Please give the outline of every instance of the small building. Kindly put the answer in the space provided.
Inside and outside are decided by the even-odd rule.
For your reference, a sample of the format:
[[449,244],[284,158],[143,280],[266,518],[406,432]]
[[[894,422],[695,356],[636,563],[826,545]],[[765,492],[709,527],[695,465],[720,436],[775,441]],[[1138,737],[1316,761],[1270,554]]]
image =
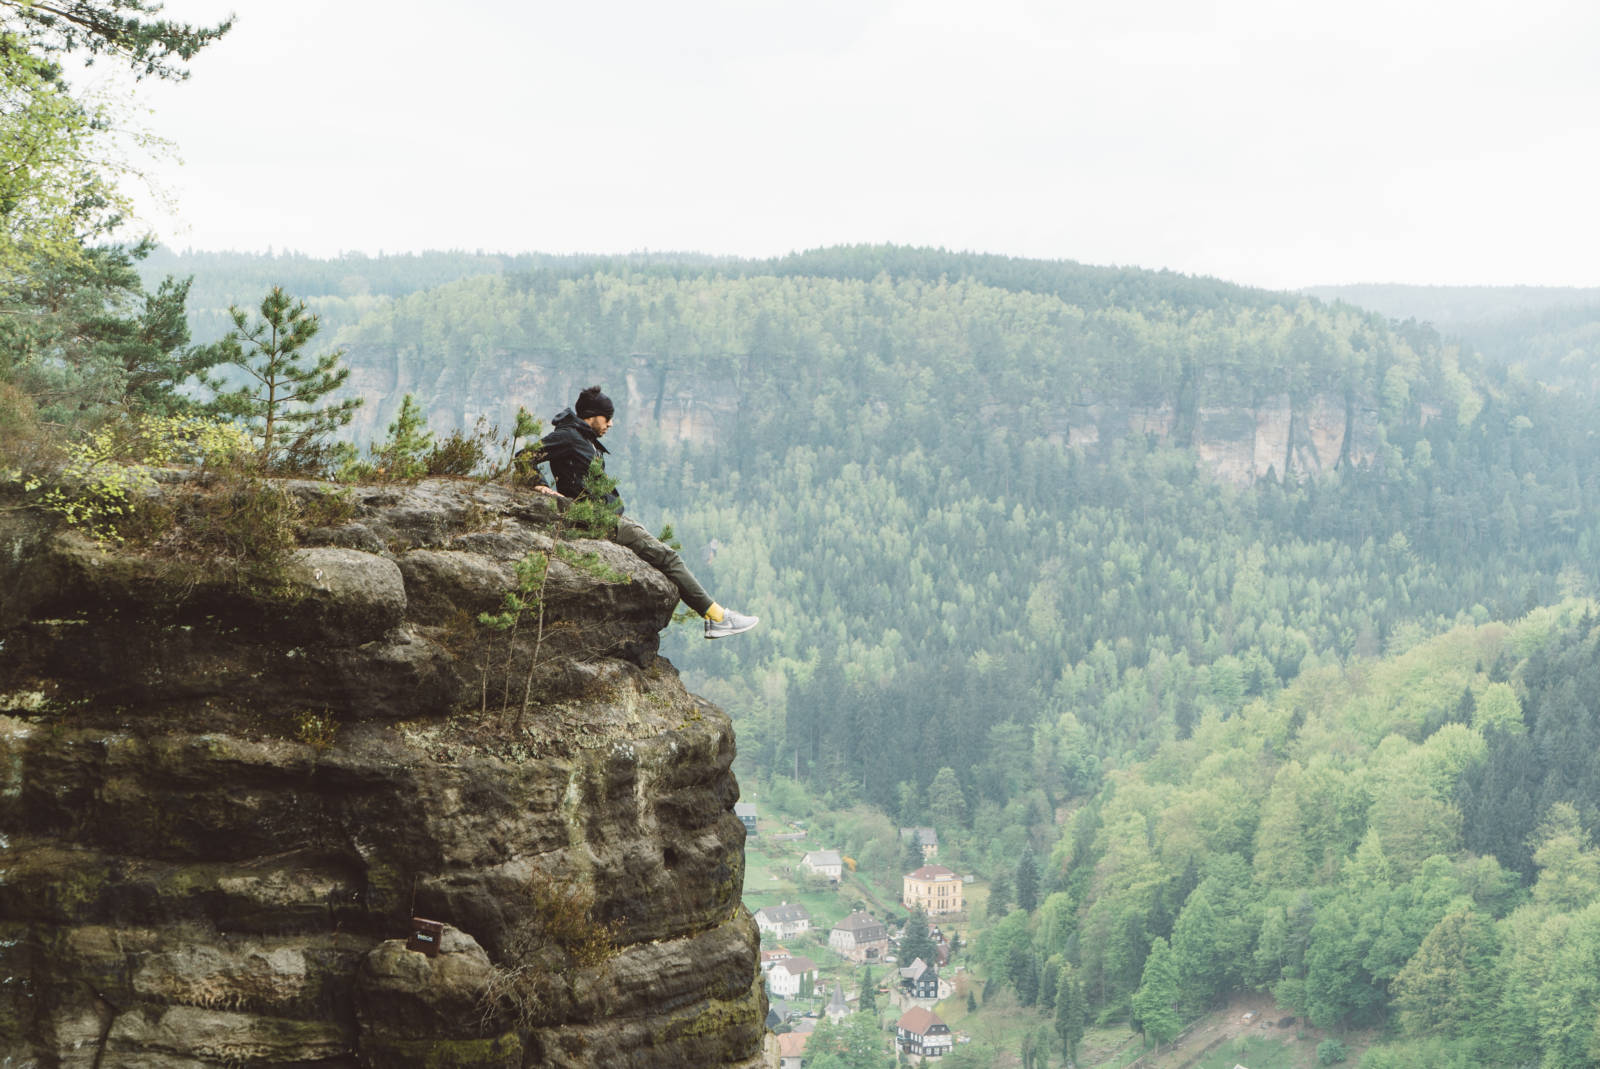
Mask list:
[[903,877],[902,904],[908,909],[914,910],[919,909],[930,916],[963,912],[965,908],[963,883],[958,875],[950,869],[937,865],[927,865]]
[[793,956],[786,948],[779,946],[770,950],[761,950],[760,955],[760,967],[763,972],[773,964],[777,962]]
[[901,990],[909,997],[917,999],[939,1000],[939,978],[937,968],[919,957],[908,966],[899,969]]
[[931,827],[899,828],[901,841],[915,840],[920,848],[924,861],[932,862],[938,856],[938,839],[935,829]]
[[843,863],[841,855],[837,850],[809,851],[802,857],[801,864],[814,873],[823,876],[837,883],[842,875]]
[[887,956],[889,945],[888,932],[885,924],[862,911],[854,911],[830,931],[828,945],[847,959],[860,963],[878,962]]
[[948,1026],[932,1011],[921,1007],[914,1007],[901,1016],[896,1026],[896,1042],[902,1052],[923,1057],[937,1058],[949,1053],[953,1046],[953,1037]]
[[757,807],[752,803],[739,802],[735,804],[734,811],[744,825],[747,837],[753,837],[757,835]]
[[767,973],[768,987],[773,996],[785,999],[808,997],[814,994],[818,971],[817,964],[805,957],[792,957],[776,963]]
[[777,1036],[780,1056],[779,1065],[780,1069],[801,1069],[805,1049],[811,1037],[809,1033],[790,1032]]
[[776,939],[788,939],[811,929],[811,921],[808,913],[801,905],[784,903],[774,907],[764,907],[756,912],[755,917],[759,930],[764,933],[771,933]]
[[825,1014],[829,1020],[835,1024],[840,1023],[851,1011],[845,997],[842,983],[836,983],[830,1000],[825,1010]]

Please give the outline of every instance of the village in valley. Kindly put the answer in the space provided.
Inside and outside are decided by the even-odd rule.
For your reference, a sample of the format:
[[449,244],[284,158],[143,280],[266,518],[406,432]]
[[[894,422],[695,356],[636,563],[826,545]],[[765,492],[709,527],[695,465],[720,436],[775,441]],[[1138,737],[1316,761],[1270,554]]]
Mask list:
[[898,897],[884,894],[882,879],[868,880],[855,859],[835,849],[814,849],[802,823],[760,820],[757,804],[742,801],[735,808],[748,833],[745,899],[762,935],[761,967],[771,1002],[767,1026],[778,1035],[782,1069],[801,1069],[812,1033],[823,1019],[839,1024],[855,1012],[872,1013],[905,1061],[939,1058],[969,1037],[952,1029],[940,1015],[938,1005],[952,1000],[964,1010],[974,994],[973,977],[960,961],[969,919],[968,887],[974,880],[938,863],[938,836],[932,827],[901,828],[900,837],[906,847]]

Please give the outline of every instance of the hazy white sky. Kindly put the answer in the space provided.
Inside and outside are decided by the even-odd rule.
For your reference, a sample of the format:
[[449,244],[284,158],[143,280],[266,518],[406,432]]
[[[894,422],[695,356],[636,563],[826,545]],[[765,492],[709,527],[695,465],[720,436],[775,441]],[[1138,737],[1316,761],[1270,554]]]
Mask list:
[[168,0],[168,15],[210,21],[236,11],[236,29],[197,60],[187,84],[140,88],[152,129],[176,142],[185,166],[160,171],[179,206],[178,220],[152,217],[159,236],[177,248],[375,252],[446,248],[555,252],[677,249],[760,257],[831,244],[890,242],[1176,270],[1276,288],[1353,281],[1600,286],[1600,5],[1590,0],[1348,0],[1338,5],[1259,0],[809,0],[549,1],[541,0]]

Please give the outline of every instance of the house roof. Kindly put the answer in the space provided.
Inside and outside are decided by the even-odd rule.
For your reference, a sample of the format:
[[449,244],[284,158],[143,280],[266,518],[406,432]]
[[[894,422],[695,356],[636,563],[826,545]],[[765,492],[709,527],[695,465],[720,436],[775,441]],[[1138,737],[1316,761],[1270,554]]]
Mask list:
[[794,957],[778,962],[773,969],[781,969],[797,976],[817,971],[818,967],[816,963],[807,957]]
[[917,827],[915,828],[903,828],[899,829],[901,839],[906,840],[915,836],[919,846],[937,845],[938,841],[935,829],[931,827]]
[[797,904],[784,904],[779,906],[767,906],[757,911],[756,915],[757,919],[764,919],[771,923],[789,923],[799,921],[809,921],[810,917],[804,907]]
[[835,930],[856,931],[875,927],[880,928],[884,926],[883,922],[879,921],[866,912],[860,911],[854,911],[835,926]]
[[837,850],[824,850],[805,853],[802,859],[803,863],[832,866],[842,864],[841,855]]
[[797,1057],[802,1055],[811,1037],[810,1033],[790,1032],[778,1035],[779,1052],[781,1057]]
[[937,881],[958,879],[957,874],[952,870],[940,865],[926,865],[909,874],[908,878],[923,880],[932,880]]
[[944,1026],[944,1022],[930,1010],[920,1007],[914,1007],[906,1012],[897,1022],[897,1027],[913,1034],[926,1035],[930,1029],[936,1026]]
[[900,969],[899,973],[903,978],[915,980],[921,978],[932,966],[918,956],[911,965]]
[[734,809],[735,814],[741,817],[749,816],[754,818],[758,815],[756,805],[753,803],[740,802],[735,804]]

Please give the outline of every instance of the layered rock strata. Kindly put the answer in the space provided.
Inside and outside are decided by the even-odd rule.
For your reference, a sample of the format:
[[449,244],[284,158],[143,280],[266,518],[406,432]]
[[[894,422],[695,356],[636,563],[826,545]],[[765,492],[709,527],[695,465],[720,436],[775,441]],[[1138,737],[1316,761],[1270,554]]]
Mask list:
[[[756,929],[740,903],[744,832],[736,816],[732,728],[722,711],[688,693],[655,648],[677,596],[660,575],[611,542],[572,542],[611,570],[553,560],[537,600],[504,630],[481,625],[478,614],[500,612],[528,554],[552,549],[559,516],[549,500],[460,480],[342,491],[316,482],[210,486],[175,476],[153,502],[173,525],[140,548],[97,543],[14,492],[0,502],[0,1066],[373,1066],[752,1067],[765,1063]],[[262,515],[300,517],[296,543],[266,561],[198,553],[182,538],[186,525],[250,506],[254,494],[292,505]],[[415,915],[445,922],[436,957],[405,948]]]

